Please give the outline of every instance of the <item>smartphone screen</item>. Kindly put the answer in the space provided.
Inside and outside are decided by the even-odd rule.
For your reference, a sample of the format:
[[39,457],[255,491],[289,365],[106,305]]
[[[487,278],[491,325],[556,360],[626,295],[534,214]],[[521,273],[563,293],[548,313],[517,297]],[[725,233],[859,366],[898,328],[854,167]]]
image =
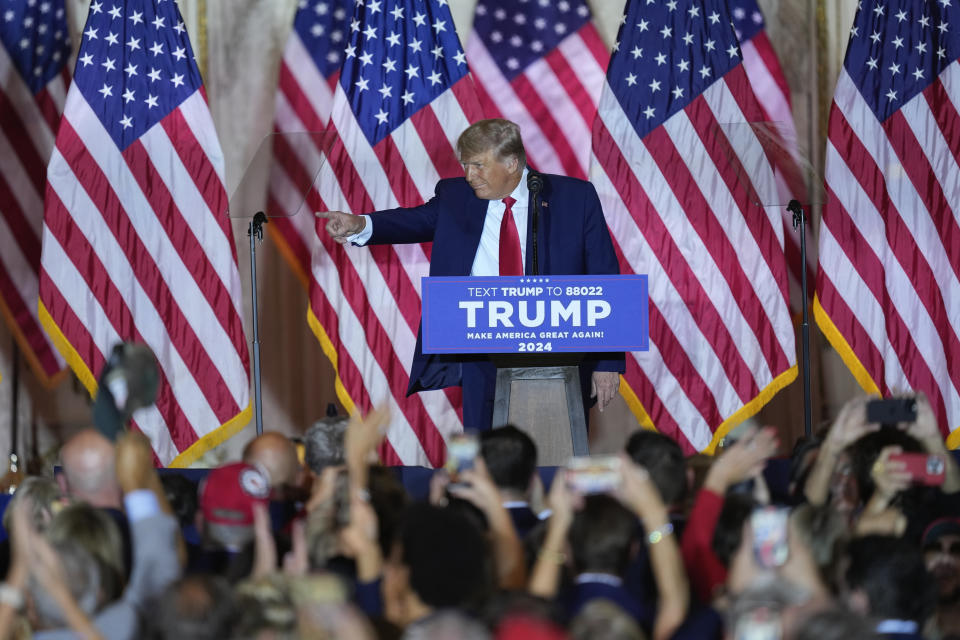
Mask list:
[[788,527],[789,509],[773,507],[763,507],[754,510],[751,519],[754,553],[759,564],[764,567],[771,568],[782,566],[787,560],[789,551],[788,542]]

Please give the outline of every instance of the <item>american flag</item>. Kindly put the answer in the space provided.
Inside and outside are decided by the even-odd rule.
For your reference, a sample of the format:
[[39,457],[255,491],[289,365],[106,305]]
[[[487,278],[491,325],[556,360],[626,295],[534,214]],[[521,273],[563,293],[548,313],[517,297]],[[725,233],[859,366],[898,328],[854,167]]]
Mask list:
[[489,117],[504,117],[520,125],[528,160],[538,170],[586,179],[589,170],[591,130],[604,80],[608,52],[591,20],[590,10],[583,0],[480,0],[476,6],[473,30],[467,40],[466,53],[485,114]]
[[0,3],[0,154],[0,308],[26,358],[39,378],[49,384],[66,365],[41,327],[37,311],[45,174],[69,84],[68,60],[70,48],[64,0],[28,1]]
[[130,0],[115,4],[95,0],[91,5],[71,86],[48,170],[41,264],[40,311],[46,329],[82,382],[94,394],[97,377],[112,346],[123,339],[143,342],[151,347],[159,360],[161,383],[156,406],[135,413],[135,425],[150,438],[159,464],[184,466],[249,421],[249,365],[241,313],[242,294],[223,181],[224,161],[188,37],[176,4],[165,0]]
[[[357,4],[348,22],[349,40],[343,52],[344,62],[334,94],[330,126],[338,134],[314,189],[306,198],[311,212],[332,209],[358,213],[420,204],[432,195],[438,179],[463,175],[455,150],[456,138],[470,123],[482,116],[446,0],[370,0]],[[382,457],[387,464],[441,464],[445,453],[444,434],[461,429],[459,388],[406,395],[420,317],[420,278],[428,274],[430,247],[426,245],[383,246],[366,249],[340,247],[317,225],[310,274],[310,323],[337,371],[337,392],[350,412],[386,404],[392,408],[392,419]],[[308,98],[298,101],[300,122],[316,122],[317,114]],[[292,209],[300,196],[288,188],[279,204]],[[282,165],[289,173],[314,164],[315,158]]]
[[[764,17],[756,0],[728,0],[732,20],[741,48],[744,69],[761,107],[764,121],[771,125],[767,132],[776,137],[776,144],[768,148],[777,184],[777,201],[764,203],[770,205],[779,205],[785,224],[785,251],[791,278],[791,296],[795,307],[799,308],[801,268],[800,236],[793,226],[792,214],[787,212],[785,206],[793,198],[806,205],[810,202],[805,185],[802,163],[798,161],[797,135],[791,107],[790,89],[776,53],[766,32]],[[812,298],[816,258],[812,232],[809,224],[806,228],[808,298]]]
[[[304,287],[308,288],[312,246],[316,242],[315,219],[312,212],[295,208],[286,194],[300,191],[300,183],[291,181],[288,169],[295,164],[299,173],[312,171],[313,166],[305,167],[298,156],[298,146],[312,142],[305,136],[299,136],[298,132],[323,132],[328,125],[346,42],[350,35],[348,19],[352,13],[354,0],[300,0],[293,27],[281,61],[276,102],[274,152],[276,163],[271,170],[268,211],[275,216],[267,227],[277,245]],[[314,137],[314,141],[324,142],[323,137]]]
[[884,395],[916,389],[927,394],[945,434],[950,448],[960,446],[960,206],[960,112],[960,35],[960,9],[949,1],[889,0],[882,2],[864,1],[856,14],[843,67],[837,85],[829,121],[825,177],[827,196],[820,231],[819,270],[815,311],[818,324],[864,388]]
[[628,355],[624,394],[641,421],[676,439],[689,451],[711,450],[725,433],[797,376],[794,336],[789,310],[781,214],[759,207],[741,183],[743,175],[752,175],[757,189],[768,188],[775,178],[759,144],[746,145],[743,135],[728,139],[720,124],[761,121],[763,113],[747,78],[725,0],[675,0],[653,3],[649,0],[633,0],[628,3],[594,126],[591,178],[600,195],[623,272],[650,275],[650,351]]

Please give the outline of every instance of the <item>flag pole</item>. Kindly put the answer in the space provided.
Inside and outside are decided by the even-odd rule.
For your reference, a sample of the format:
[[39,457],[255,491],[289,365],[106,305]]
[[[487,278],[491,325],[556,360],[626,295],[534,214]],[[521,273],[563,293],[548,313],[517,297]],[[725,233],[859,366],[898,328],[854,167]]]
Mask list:
[[810,368],[810,333],[807,297],[807,276],[806,235],[805,231],[806,221],[805,213],[798,200],[792,199],[786,209],[793,214],[793,225],[795,230],[799,228],[800,238],[801,260],[801,285],[802,315],[801,330],[802,352],[803,380],[804,423],[804,433],[807,438],[812,437],[812,418]]
[[261,211],[256,213],[248,228],[248,236],[250,240],[250,257],[252,304],[253,354],[253,373],[256,432],[258,436],[263,433],[262,413],[261,390],[260,348],[259,338],[258,317],[257,282],[256,259],[256,240],[263,241],[263,227],[268,221],[265,213]]

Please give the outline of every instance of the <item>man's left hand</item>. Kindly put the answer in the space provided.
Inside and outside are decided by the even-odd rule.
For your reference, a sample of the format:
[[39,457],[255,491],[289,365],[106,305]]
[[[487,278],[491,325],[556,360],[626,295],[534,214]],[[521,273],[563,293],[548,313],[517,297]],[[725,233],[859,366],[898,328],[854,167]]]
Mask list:
[[602,412],[613,398],[617,394],[620,382],[620,374],[616,372],[593,371],[592,378],[591,397],[596,397],[598,409]]

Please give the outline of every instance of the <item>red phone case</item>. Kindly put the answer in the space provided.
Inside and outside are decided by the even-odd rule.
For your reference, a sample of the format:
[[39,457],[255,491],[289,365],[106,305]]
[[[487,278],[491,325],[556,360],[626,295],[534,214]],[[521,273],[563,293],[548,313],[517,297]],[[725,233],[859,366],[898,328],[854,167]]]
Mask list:
[[901,453],[890,455],[889,460],[902,462],[915,483],[931,486],[940,486],[945,480],[946,463],[941,455],[922,453]]

